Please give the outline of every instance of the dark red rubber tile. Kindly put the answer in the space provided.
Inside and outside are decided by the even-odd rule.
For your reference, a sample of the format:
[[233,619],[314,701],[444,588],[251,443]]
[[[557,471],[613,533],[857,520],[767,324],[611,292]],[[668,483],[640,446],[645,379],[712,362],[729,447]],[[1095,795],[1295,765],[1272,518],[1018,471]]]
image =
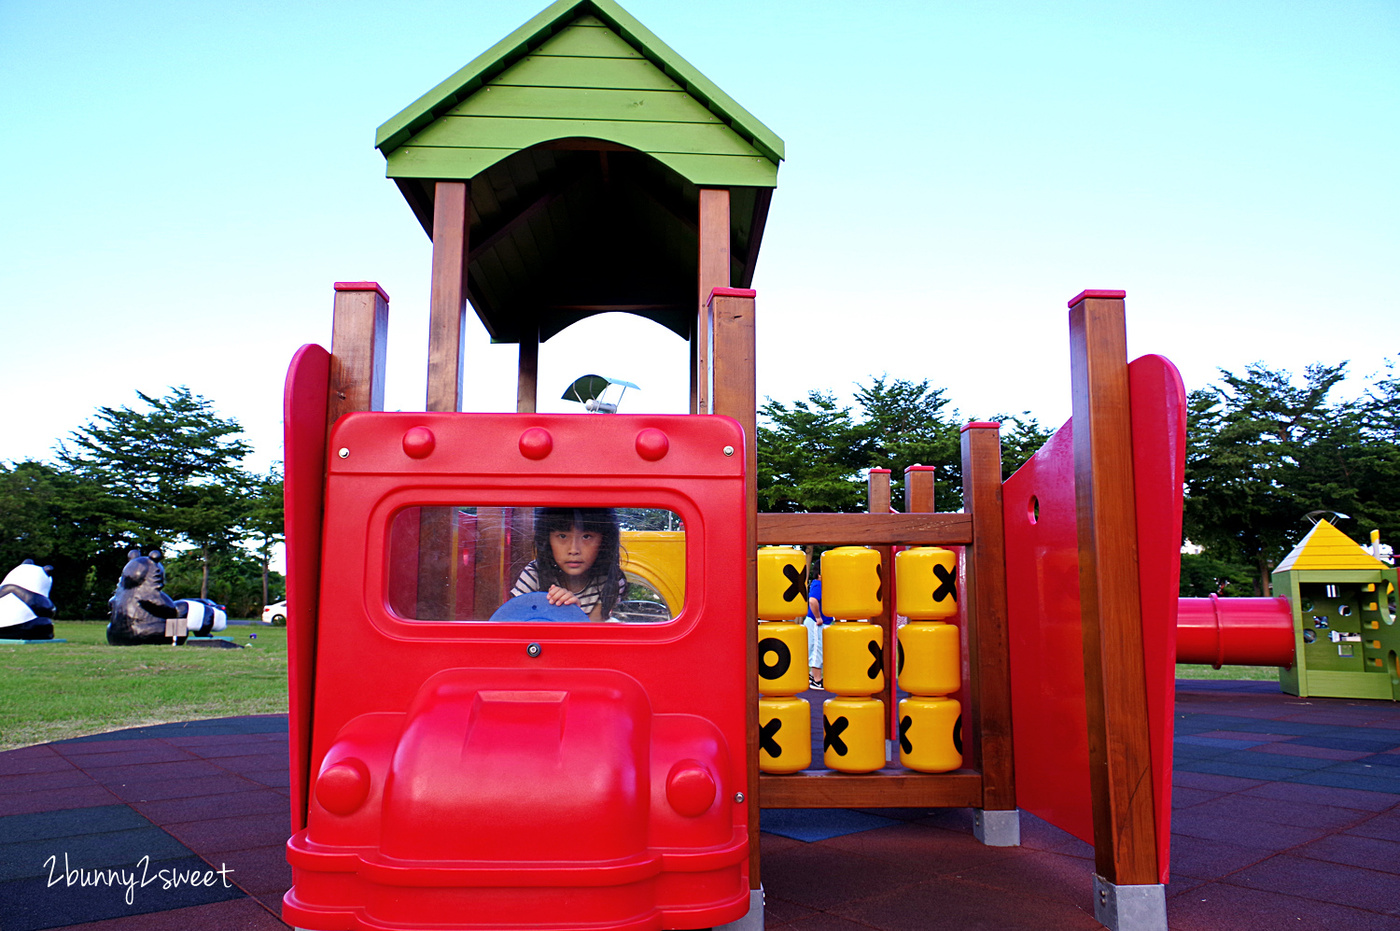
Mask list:
[[[1170,857],[1171,886],[1175,887],[1180,880],[1219,880],[1236,871],[1255,864],[1272,855],[1273,851],[1262,851],[1256,848],[1238,845],[1218,840],[1208,840],[1175,834],[1172,838]],[[1169,888],[1169,895],[1176,890]]]
[[[166,742],[185,749],[200,756],[209,757],[247,753],[251,748],[272,747],[288,748],[288,738],[286,733],[252,733],[248,734],[221,734],[215,735],[201,734],[172,735],[165,738]],[[231,753],[224,753],[225,749]]]
[[1400,842],[1400,808],[1393,808],[1355,826],[1349,829],[1348,833],[1369,837]]
[[839,906],[864,899],[878,892],[912,885],[927,878],[927,871],[916,862],[891,863],[860,856],[827,846],[827,842],[818,842],[785,852],[782,856],[761,864],[762,880],[766,890],[777,896],[819,911],[830,911]]
[[61,771],[71,768],[71,764],[47,745],[0,752],[0,778]]
[[[1229,884],[1282,893],[1310,900],[1354,907],[1395,916],[1392,920],[1400,924],[1400,875],[1286,854],[1281,854],[1233,874],[1229,879]],[[1386,864],[1391,870],[1395,864]]]
[[1322,903],[1275,892],[1264,891],[1217,883],[1200,886],[1188,894],[1169,898],[1167,906],[1169,928],[1173,931],[1276,931],[1292,928],[1301,931],[1396,931],[1396,918],[1381,913]]
[[1233,740],[1245,740],[1253,742],[1270,742],[1285,741],[1291,739],[1292,735],[1259,733],[1246,731],[1216,730],[1193,735],[1197,737]]
[[272,750],[242,746],[240,754],[224,756],[199,756],[213,766],[217,766],[235,773],[264,773],[271,770],[287,771],[287,750],[286,746]]
[[14,794],[96,784],[94,780],[80,770],[70,766],[68,768],[45,773],[32,773],[0,776],[0,811],[3,811],[3,797]]
[[1172,804],[1173,810],[1185,808],[1224,797],[1224,793],[1208,790],[1183,787],[1173,787],[1172,796]]
[[1184,812],[1174,814],[1173,827],[1175,831],[1177,818],[1189,821],[1201,817],[1237,822],[1252,822],[1264,825],[1285,825],[1334,831],[1343,830],[1373,817],[1368,813],[1349,808],[1331,807],[1325,794],[1319,792],[1312,805],[1289,806],[1280,804],[1275,800],[1240,794],[1224,797],[1195,806]]
[[1068,855],[1092,860],[1094,855],[1092,845],[1069,833],[1035,816],[1023,812],[1021,816],[1021,847],[1027,849]]
[[1239,792],[1264,784],[1268,780],[1244,778],[1234,776],[1184,771],[1178,769],[1173,772],[1173,787],[1178,786],[1203,789],[1221,792]]
[[112,793],[129,802],[148,801],[164,799],[203,797],[237,792],[259,788],[259,784],[230,773],[223,773],[219,775],[205,776],[175,780],[110,785]]
[[1400,842],[1342,833],[1328,836],[1294,849],[1291,853],[1299,856],[1396,874],[1400,874]]
[[224,865],[231,871],[228,875],[233,883],[246,892],[254,896],[272,893],[281,896],[292,884],[291,869],[286,859],[285,842],[274,846],[232,851],[214,856],[214,866]]
[[282,846],[291,834],[289,810],[258,815],[242,815],[202,821],[185,822],[164,826],[165,830],[199,855],[207,857],[229,851],[269,846]]
[[1318,838],[1328,832],[1321,828],[1252,822],[1246,819],[1223,817],[1218,813],[1201,811],[1201,805],[1175,813],[1172,820],[1173,835],[1182,835],[1230,843],[1245,843],[1267,853],[1281,851]]
[[121,800],[104,787],[94,784],[89,781],[87,785],[47,788],[41,791],[14,793],[0,797],[0,816],[13,815],[112,805]]
[[278,768],[256,771],[243,771],[239,773],[242,777],[268,787],[277,788],[289,788],[290,781],[288,768],[285,763]]
[[765,931],[771,922],[787,923],[820,914],[817,910],[786,900],[778,894],[767,889],[765,884],[765,898],[764,907]]
[[1312,746],[1291,741],[1288,742],[1266,744],[1252,748],[1252,752],[1330,760],[1349,761],[1372,755],[1372,751],[1349,750]]
[[190,760],[192,756],[164,741],[152,739],[135,740],[91,741],[55,744],[55,749],[65,758],[82,767],[102,767],[160,762],[172,762]]
[[66,927],[76,931],[190,931],[195,928],[201,931],[285,931],[289,927],[256,900],[250,897],[207,905],[90,922]]
[[[963,931],[967,929],[996,929],[1000,931],[1102,931],[1092,913],[1092,900],[1086,897],[1079,903],[1070,901],[1068,890],[1044,889],[1045,895],[1016,899],[1015,907],[1008,907],[1009,898],[1001,891],[1002,886],[990,887],[979,882],[946,878],[901,889],[886,889],[864,900],[834,909],[834,914],[854,922],[862,929],[877,928],[886,931]],[[813,921],[792,923],[798,928],[820,927]],[[1019,863],[1032,858],[1018,858]]]
[[821,842],[822,848],[846,851],[860,856],[893,863],[925,863],[929,875],[940,875],[975,866],[1002,855],[1002,848],[986,847],[969,834],[957,834],[943,829],[920,824],[904,824],[864,831],[829,839]]
[[252,784],[247,790],[223,795],[132,802],[131,806],[155,823],[163,827],[189,821],[203,821],[221,817],[289,812],[288,798],[277,791]]
[[103,764],[95,765],[90,761],[77,762],[79,768],[104,784],[120,783],[125,784],[181,781],[203,777],[222,775],[228,772],[207,761],[189,758],[177,761],[173,761],[107,765]]
[[[1397,796],[1388,793],[1351,789],[1326,789],[1325,801],[1330,806],[1374,812],[1384,811],[1397,805]],[[1264,784],[1244,791],[1241,795],[1271,799],[1304,805],[1316,804],[1319,799],[1319,790],[1316,786],[1285,782]]]

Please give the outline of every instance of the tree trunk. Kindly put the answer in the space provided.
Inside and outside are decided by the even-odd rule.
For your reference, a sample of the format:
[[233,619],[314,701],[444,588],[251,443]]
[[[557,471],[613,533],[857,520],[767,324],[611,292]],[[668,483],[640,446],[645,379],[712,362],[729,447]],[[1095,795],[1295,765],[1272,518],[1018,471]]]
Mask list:
[[269,545],[265,540],[265,544],[261,550],[262,561],[261,559],[262,603],[265,607],[268,603],[268,577],[269,555]]
[[1259,596],[1268,598],[1271,594],[1271,579],[1269,562],[1265,555],[1261,553],[1258,558],[1258,578],[1256,591]]
[[209,550],[207,544],[201,548],[202,556],[202,573],[200,598],[208,600],[209,578]]

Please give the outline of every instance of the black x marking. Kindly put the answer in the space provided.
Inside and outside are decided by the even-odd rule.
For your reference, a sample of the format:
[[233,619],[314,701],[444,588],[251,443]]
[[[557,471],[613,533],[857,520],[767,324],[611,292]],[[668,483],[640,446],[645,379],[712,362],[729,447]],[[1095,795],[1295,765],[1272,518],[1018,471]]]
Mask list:
[[847,728],[850,722],[844,715],[834,721],[823,718],[824,732],[824,740],[823,753],[828,749],[834,749],[839,756],[847,755],[848,747],[840,736]]
[[933,571],[940,584],[933,592],[932,597],[935,602],[941,602],[946,597],[951,597],[954,603],[958,602],[957,589],[956,566],[950,569],[940,564],[933,565]]
[[883,605],[883,564],[878,562],[875,566],[875,570],[877,578],[877,585],[876,600]]
[[904,753],[909,754],[913,754],[913,746],[911,742],[908,738],[908,732],[911,728],[912,724],[912,717],[906,715],[900,720],[899,733],[900,744]]
[[881,645],[872,640],[867,642],[867,646],[873,657],[873,661],[867,672],[868,678],[874,680],[880,676],[883,666],[883,651]]
[[783,595],[783,600],[788,603],[802,597],[805,602],[806,592],[806,568],[799,570],[795,565],[787,564],[783,566],[783,573],[790,583]]
[[774,718],[762,727],[760,731],[760,743],[761,749],[772,757],[776,758],[781,756],[781,747],[774,738],[777,732],[781,729],[782,723],[781,719]]

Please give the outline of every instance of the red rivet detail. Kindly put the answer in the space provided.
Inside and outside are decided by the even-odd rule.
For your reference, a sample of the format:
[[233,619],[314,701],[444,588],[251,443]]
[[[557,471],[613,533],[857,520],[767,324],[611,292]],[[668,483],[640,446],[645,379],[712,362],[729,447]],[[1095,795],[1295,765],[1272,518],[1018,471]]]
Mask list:
[[666,791],[668,801],[674,810],[683,816],[696,817],[709,810],[717,794],[717,787],[715,779],[703,764],[693,759],[686,759],[678,762],[672,767],[667,779]]
[[659,460],[666,455],[669,449],[669,439],[663,431],[655,428],[645,428],[638,433],[635,442],[637,453],[644,459],[651,461]]
[[525,457],[536,460],[543,459],[551,453],[553,445],[552,435],[542,427],[530,427],[522,433],[519,440],[519,449]]
[[317,800],[326,810],[338,815],[347,815],[358,809],[367,798],[370,786],[370,778],[366,765],[358,759],[350,757],[336,763],[322,772],[317,780],[315,792]]
[[405,433],[402,442],[404,452],[412,458],[423,459],[432,453],[435,447],[435,436],[429,428],[422,426],[415,426]]

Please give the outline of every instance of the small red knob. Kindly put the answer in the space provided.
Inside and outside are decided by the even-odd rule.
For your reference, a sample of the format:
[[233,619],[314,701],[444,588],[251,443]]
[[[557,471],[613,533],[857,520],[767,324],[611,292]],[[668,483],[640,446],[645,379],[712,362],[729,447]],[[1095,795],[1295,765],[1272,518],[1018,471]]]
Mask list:
[[415,426],[405,433],[402,441],[402,445],[405,453],[412,458],[423,459],[432,453],[435,447],[435,436],[429,428],[422,426]]
[[551,453],[553,445],[552,435],[542,427],[532,427],[525,430],[521,435],[519,441],[519,449],[525,457],[536,460],[543,459]]
[[693,758],[677,762],[671,769],[667,779],[666,791],[668,801],[674,810],[687,817],[696,817],[708,811],[716,797],[717,785],[713,776],[703,764]]
[[663,431],[655,428],[646,428],[638,432],[635,443],[637,453],[644,459],[651,461],[659,460],[666,455],[669,449],[669,439]]
[[347,815],[358,809],[367,798],[370,786],[370,777],[366,765],[358,759],[351,757],[337,762],[321,773],[317,781],[315,792],[317,800],[326,810],[338,815]]

